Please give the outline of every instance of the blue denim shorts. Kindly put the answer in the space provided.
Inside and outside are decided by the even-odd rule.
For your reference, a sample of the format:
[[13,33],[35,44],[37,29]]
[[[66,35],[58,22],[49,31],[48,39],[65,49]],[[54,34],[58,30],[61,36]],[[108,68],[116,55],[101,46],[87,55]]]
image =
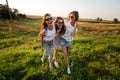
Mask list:
[[52,55],[53,54],[51,48],[52,46],[53,48],[53,40],[49,41],[45,41],[44,39],[43,44],[43,46],[47,52],[48,54]]
[[52,47],[53,45],[53,40],[49,41],[47,41],[43,40],[43,44],[45,48],[47,46]]
[[65,38],[60,38],[61,42],[60,40],[60,45],[63,46],[67,47],[71,47],[71,46],[73,42],[74,41],[69,41],[69,42],[64,39]]

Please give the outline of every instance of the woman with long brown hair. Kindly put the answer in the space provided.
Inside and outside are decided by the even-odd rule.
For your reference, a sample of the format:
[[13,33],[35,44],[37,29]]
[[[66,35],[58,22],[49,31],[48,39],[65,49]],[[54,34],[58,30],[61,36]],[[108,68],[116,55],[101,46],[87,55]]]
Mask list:
[[58,53],[58,49],[60,45],[60,38],[63,34],[64,36],[65,31],[65,27],[66,28],[64,23],[64,19],[61,17],[57,17],[54,21],[54,22],[56,29],[56,36],[53,41],[54,55],[54,59],[53,57],[54,61],[54,64],[56,68],[59,68],[58,60],[57,59]]
[[71,74],[71,72],[68,58],[69,49],[71,46],[73,42],[73,38],[76,32],[77,32],[78,24],[77,22],[79,18],[79,15],[77,11],[73,11],[69,13],[68,20],[65,21],[66,30],[65,34],[61,37],[61,46],[64,54],[64,58],[67,65],[67,73],[70,74]]
[[[46,13],[48,14],[46,14],[43,16],[42,25],[40,32],[38,36],[39,40],[40,38],[41,44],[41,45],[44,49],[49,55],[49,66],[51,72],[53,68],[52,64],[53,54],[53,53],[51,49],[53,45],[53,42],[54,36],[56,32],[55,28],[55,24],[53,24],[52,18],[50,14]],[[41,59],[43,62],[43,57]],[[45,56],[45,54],[42,55]]]

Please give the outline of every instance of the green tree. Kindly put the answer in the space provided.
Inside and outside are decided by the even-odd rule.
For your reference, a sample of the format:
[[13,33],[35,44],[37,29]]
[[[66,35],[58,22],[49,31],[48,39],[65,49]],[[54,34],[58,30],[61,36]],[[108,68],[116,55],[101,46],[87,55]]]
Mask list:
[[[9,8],[9,9],[8,11],[8,6],[6,5],[0,4],[0,18],[5,19],[11,19],[10,16],[11,14],[12,18],[12,19],[16,19],[17,17],[17,19],[22,18],[26,18],[26,15],[18,12],[20,11],[15,8]],[[9,13],[9,11],[10,11],[10,12]]]
[[114,23],[118,23],[119,22],[117,18],[114,18],[113,21]]
[[102,22],[102,18],[97,17],[96,21],[97,23],[101,23]]
[[9,14],[8,10],[7,5],[4,5],[0,4],[0,18],[9,19]]

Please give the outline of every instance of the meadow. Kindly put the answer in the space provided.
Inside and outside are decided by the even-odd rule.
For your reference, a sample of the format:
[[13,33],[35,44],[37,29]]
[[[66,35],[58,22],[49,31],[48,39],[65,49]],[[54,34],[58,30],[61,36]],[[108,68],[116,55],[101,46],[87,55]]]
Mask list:
[[58,59],[60,66],[59,70],[54,67],[54,68],[51,74],[50,70],[49,72],[48,59],[46,59],[44,65],[41,61],[42,53],[43,53],[40,49],[40,44],[37,38],[39,31],[41,23],[41,20],[37,19],[26,19],[24,20],[15,20],[11,22],[12,21],[6,20],[0,20],[0,80],[120,80],[120,24],[108,23],[97,23],[83,22],[79,22],[79,30],[75,38],[73,45],[70,50],[69,55],[70,65],[72,73],[69,76],[66,71],[66,65],[64,61],[63,54],[61,48],[59,50],[58,55]]

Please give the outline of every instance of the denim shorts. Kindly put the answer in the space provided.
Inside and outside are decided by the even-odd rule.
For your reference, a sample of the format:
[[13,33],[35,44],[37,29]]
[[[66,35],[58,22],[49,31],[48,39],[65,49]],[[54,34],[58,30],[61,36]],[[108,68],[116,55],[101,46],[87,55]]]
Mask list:
[[73,42],[74,41],[67,41],[63,38],[60,38],[60,45],[63,46],[67,47],[71,47],[71,46]]
[[51,48],[52,46],[53,48],[53,40],[49,41],[45,41],[44,39],[43,44],[43,46],[47,52],[48,54],[52,55],[53,54]]

